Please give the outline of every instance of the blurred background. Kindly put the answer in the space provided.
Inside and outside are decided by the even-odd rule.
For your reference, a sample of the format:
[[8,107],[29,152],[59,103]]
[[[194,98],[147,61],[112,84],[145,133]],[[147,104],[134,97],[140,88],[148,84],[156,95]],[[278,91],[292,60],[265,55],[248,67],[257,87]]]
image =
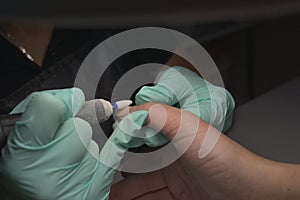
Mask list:
[[231,0],[225,1],[218,0],[204,1],[161,1],[155,0],[143,2],[134,0],[126,2],[110,1],[103,2],[89,0],[85,1],[21,1],[13,0],[2,2],[0,9],[1,24],[14,23],[49,26],[54,29],[48,53],[43,65],[51,65],[82,46],[94,38],[94,45],[110,36],[126,29],[145,26],[155,26],[171,28],[186,34],[196,40],[203,45],[213,58],[219,68],[226,86],[234,95],[238,105],[242,104],[297,76],[300,72],[298,54],[298,48],[300,44],[300,1],[287,0],[283,1],[278,0],[244,1]]

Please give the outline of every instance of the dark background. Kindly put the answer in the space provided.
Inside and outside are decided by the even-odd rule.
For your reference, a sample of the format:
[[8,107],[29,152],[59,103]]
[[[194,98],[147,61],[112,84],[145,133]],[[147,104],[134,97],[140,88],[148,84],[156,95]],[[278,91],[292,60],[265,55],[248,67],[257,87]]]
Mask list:
[[75,36],[77,32],[105,29],[109,28],[112,32],[130,28],[146,26],[157,26],[166,27],[177,30],[190,36],[203,45],[213,58],[221,73],[226,87],[233,95],[237,103],[237,110],[233,127],[229,134],[229,136],[251,150],[263,156],[277,160],[299,163],[300,146],[298,142],[300,138],[299,131],[299,114],[300,109],[298,102],[300,88],[299,81],[295,81],[278,90],[278,87],[300,76],[300,61],[299,57],[300,35],[300,0],[251,0],[241,1],[237,0],[183,1],[176,0],[172,1],[153,0],[149,1],[94,1],[90,0],[82,1],[35,1],[11,0],[2,2],[0,9],[0,22],[15,21],[35,23],[50,23],[55,24],[56,28],[67,34],[71,31]]
[[95,1],[91,0],[81,1],[59,1],[55,0],[49,1],[33,1],[11,0],[2,2],[0,9],[0,22],[11,21],[53,23],[58,28],[63,30],[74,29],[81,31],[95,29],[123,29],[140,26],[161,26],[175,29],[184,33],[195,39],[209,51],[221,72],[226,86],[234,95],[239,105],[244,103],[299,75],[300,71],[300,62],[298,58],[300,41],[300,0],[251,0],[240,1],[236,0],[184,1],[161,1],[156,0],[148,1]]

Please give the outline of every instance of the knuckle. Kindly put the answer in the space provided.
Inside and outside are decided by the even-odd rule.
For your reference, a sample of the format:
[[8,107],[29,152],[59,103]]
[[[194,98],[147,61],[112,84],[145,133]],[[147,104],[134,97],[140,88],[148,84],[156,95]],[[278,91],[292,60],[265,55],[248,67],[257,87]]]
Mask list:
[[53,95],[51,94],[43,93],[39,93],[41,94],[37,94],[31,101],[30,105],[36,107],[42,111],[51,110],[52,112],[50,113],[57,113],[55,114],[60,115],[64,114],[65,110],[65,106],[63,102],[59,99]]
[[52,94],[44,93],[36,93],[25,108],[25,112],[33,114],[37,117],[48,118],[48,120],[52,120],[57,121],[57,119],[61,119],[63,120],[65,118],[66,106],[62,101],[53,95]]

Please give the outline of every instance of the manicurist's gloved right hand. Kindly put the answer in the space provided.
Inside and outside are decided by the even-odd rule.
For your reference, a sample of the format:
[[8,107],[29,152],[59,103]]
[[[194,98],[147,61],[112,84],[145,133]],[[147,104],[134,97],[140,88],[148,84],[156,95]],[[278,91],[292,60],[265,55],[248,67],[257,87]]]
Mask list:
[[92,139],[92,130],[89,124],[84,120],[74,117],[81,108],[85,102],[84,95],[81,90],[74,88],[73,89],[53,90],[33,93],[16,107],[12,113],[24,112],[21,118],[16,124],[8,138],[6,146],[2,150],[0,160],[0,167],[1,193],[6,193],[6,196],[1,195],[1,199],[65,199],[80,200],[84,199],[91,200],[97,199],[103,200],[108,198],[110,185],[113,179],[114,170],[102,164],[96,158],[100,156],[98,146]]

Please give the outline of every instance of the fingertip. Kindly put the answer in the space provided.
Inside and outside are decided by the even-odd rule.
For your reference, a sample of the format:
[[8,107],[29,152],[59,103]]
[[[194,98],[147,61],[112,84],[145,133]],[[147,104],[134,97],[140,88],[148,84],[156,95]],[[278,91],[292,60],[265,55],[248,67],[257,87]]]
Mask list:
[[129,107],[126,107],[122,109],[116,111],[115,114],[119,119],[122,119],[126,117],[130,112],[131,107],[127,106]]

